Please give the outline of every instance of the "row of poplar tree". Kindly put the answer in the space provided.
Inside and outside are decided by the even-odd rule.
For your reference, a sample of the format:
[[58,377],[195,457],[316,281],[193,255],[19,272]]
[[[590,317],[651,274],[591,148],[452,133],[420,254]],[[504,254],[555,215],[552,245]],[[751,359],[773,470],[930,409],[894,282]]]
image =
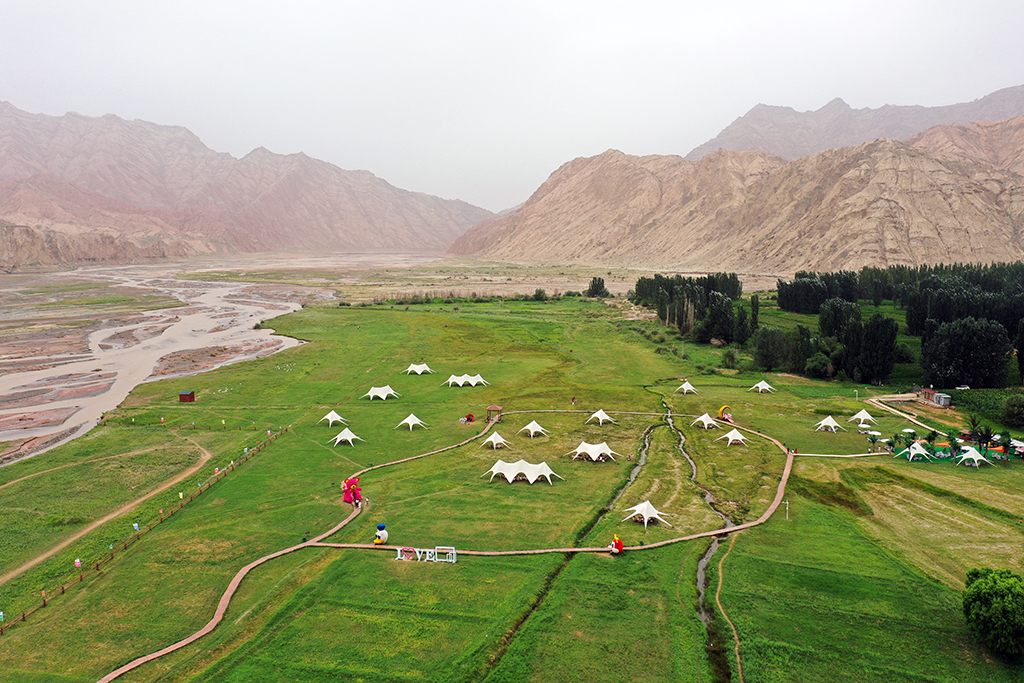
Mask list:
[[[863,322],[859,300],[871,300],[878,306],[887,298],[906,311],[907,334],[922,337],[921,365],[928,381],[937,386],[1005,387],[1014,348],[1024,348],[1024,262],[1000,264],[872,268],[831,273],[798,272],[792,281],[778,280],[777,295],[779,309],[818,316],[817,334],[802,324],[792,331],[759,326],[759,298],[752,295],[749,308],[734,303],[742,295],[742,285],[735,274],[719,273],[698,278],[657,276],[638,279],[633,301],[656,309],[660,320],[703,343],[715,339],[743,344],[753,337],[754,361],[767,370],[782,369],[824,379],[843,373],[852,380],[880,384],[888,378],[896,362],[914,362],[914,357],[905,347],[897,347],[898,322],[877,313]],[[1024,356],[1017,356],[1024,377]]]

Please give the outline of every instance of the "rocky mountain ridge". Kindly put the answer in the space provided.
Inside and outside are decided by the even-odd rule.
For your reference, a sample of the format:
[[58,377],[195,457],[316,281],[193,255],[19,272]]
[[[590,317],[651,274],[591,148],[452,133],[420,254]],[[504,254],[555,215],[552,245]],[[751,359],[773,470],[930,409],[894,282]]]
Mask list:
[[876,109],[853,109],[838,97],[815,111],[798,112],[792,108],[759,104],[725,128],[716,137],[692,150],[685,158],[690,161],[698,161],[708,154],[722,149],[737,151],[763,151],[789,160],[831,149],[852,146],[882,138],[903,140],[936,126],[998,120],[1024,115],[1024,85],[999,90],[972,102],[936,107],[886,105]]
[[[517,212],[476,225],[453,244],[450,253],[486,259],[621,265],[690,272],[732,271],[744,274],[787,276],[800,269],[831,270],[918,263],[983,262],[1024,258],[1024,177],[982,159],[928,151],[903,143],[885,139],[802,157],[792,162],[761,152],[718,151],[694,163],[675,156],[633,157],[611,149],[596,157],[574,160],[560,167]],[[923,146],[942,139],[948,151],[956,147],[937,130],[916,143]],[[992,138],[988,147],[1002,147]]]
[[[26,113],[7,103],[0,103],[0,221],[0,252],[7,267],[32,264],[49,265],[82,261],[143,259],[148,254],[172,256],[273,250],[429,253],[443,252],[468,227],[494,214],[466,203],[399,189],[367,171],[347,171],[304,154],[280,155],[260,148],[240,159],[208,149],[197,137],[184,128],[122,119],[112,115],[95,118],[72,114],[56,117]],[[122,257],[114,249],[92,250],[113,236],[129,247]]]

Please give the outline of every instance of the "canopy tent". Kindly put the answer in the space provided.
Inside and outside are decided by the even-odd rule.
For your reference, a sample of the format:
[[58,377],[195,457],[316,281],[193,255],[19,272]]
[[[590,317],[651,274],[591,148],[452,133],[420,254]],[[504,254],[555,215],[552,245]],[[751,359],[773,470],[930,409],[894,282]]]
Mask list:
[[509,463],[499,460],[486,472],[480,476],[491,474],[490,481],[497,475],[503,476],[509,484],[517,480],[526,480],[531,484],[542,477],[546,477],[549,483],[552,484],[551,475],[564,479],[552,471],[546,462],[531,464],[521,459],[515,463]]
[[610,417],[603,409],[601,409],[594,413],[586,420],[585,424],[588,423],[595,418],[599,420],[599,425],[603,425],[604,421],[609,421],[615,424],[615,420]]
[[642,516],[643,525],[647,528],[648,522],[652,519],[662,522],[671,527],[672,525],[662,518],[660,512],[656,510],[649,500],[645,501],[633,507],[626,510],[629,515],[621,521],[625,521],[631,518],[635,519]]
[[831,415],[830,415],[815,425],[816,431],[822,431],[827,430],[832,432],[836,432],[836,428],[846,430],[838,424]]
[[372,387],[367,393],[360,397],[361,398],[369,396],[371,402],[376,397],[385,400],[390,396],[400,397],[400,395],[391,388],[389,384],[382,387]]
[[414,373],[418,375],[422,375],[424,373],[429,373],[433,374],[434,372],[427,364],[423,363],[424,364],[412,364],[406,369],[405,373],[410,374]]
[[599,444],[590,444],[584,441],[574,451],[570,451],[573,455],[573,459],[582,458],[597,462],[605,458],[614,459],[613,455],[622,455],[612,450],[605,441]]
[[687,380],[675,390],[677,392],[681,391],[685,394],[692,393],[698,393],[691,383]]
[[343,424],[347,424],[347,420],[343,418],[333,410],[332,410],[320,419],[317,423],[318,424],[324,420],[328,420],[329,426],[333,426],[334,422],[337,421],[341,422]]
[[531,421],[531,422],[519,430],[517,434],[525,430],[529,430],[529,435],[531,438],[537,433],[541,433],[548,436],[548,431],[535,421]]
[[742,434],[736,429],[734,429],[729,432],[718,438],[715,440],[728,439],[727,445],[732,445],[734,441],[738,441],[745,445],[746,443],[746,437]]
[[715,421],[708,413],[704,413],[699,417],[691,423],[691,427],[701,422],[701,425],[705,430],[713,428],[718,428],[719,426]]
[[759,393],[762,393],[766,391],[773,392],[774,388],[765,381],[762,380],[747,390],[750,391],[755,390]]
[[867,409],[862,409],[847,420],[848,422],[853,421],[857,421],[861,423],[866,422],[876,422],[875,418],[872,417],[866,410]]
[[921,443],[915,441],[907,448],[895,454],[894,457],[905,456],[910,461],[924,459],[931,460],[933,456],[927,450]]
[[457,376],[452,373],[446,382],[450,388],[454,384],[455,384],[461,387],[468,383],[472,386],[476,386],[478,384],[488,385],[489,383],[484,380],[480,374],[470,376],[472,375],[465,374]]
[[334,446],[336,446],[343,441],[347,441],[350,445],[354,446],[354,439],[365,440],[355,434],[347,427],[333,439]]
[[495,432],[482,443],[481,447],[487,444],[491,444],[492,449],[495,449],[508,446],[509,448],[509,442],[504,439],[496,430]]
[[970,460],[973,466],[978,467],[981,463],[992,464],[991,461],[987,460],[981,453],[971,446],[964,446],[960,453],[960,458],[956,465],[963,464],[966,460]]
[[404,425],[408,425],[411,432],[415,426],[422,426],[427,429],[427,425],[415,415],[411,413],[410,415],[397,425],[394,429],[396,429]]

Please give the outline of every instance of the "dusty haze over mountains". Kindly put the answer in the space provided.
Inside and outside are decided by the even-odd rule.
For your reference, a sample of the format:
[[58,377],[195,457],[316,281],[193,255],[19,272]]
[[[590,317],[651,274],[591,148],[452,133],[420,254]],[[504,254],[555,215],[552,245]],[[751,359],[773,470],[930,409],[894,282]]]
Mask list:
[[790,160],[830,149],[855,145],[883,138],[903,140],[935,126],[982,121],[997,121],[1024,114],[1024,84],[1000,90],[972,102],[935,107],[886,105],[876,109],[853,109],[838,97],[816,111],[797,112],[793,108],[759,104],[727,127],[714,138],[691,151],[685,158],[690,161],[698,161],[706,155],[720,149],[736,151],[762,151]]
[[[784,275],[803,268],[830,270],[863,266],[1021,258],[1023,117],[913,130],[935,119],[1024,110],[1024,86],[1005,89],[972,103],[935,108],[898,107],[853,111],[840,102],[801,115],[784,108],[760,108],[771,114],[759,140],[775,140],[781,153],[797,154],[797,143],[824,146],[826,150],[792,160],[764,151],[717,151],[694,163],[676,156],[632,156],[614,151],[565,163],[520,208],[500,216],[462,202],[401,190],[366,171],[346,171],[303,154],[277,155],[260,147],[240,159],[211,150],[186,129],[107,117],[32,115],[0,102],[0,261],[8,268],[216,253],[281,251],[450,253],[487,259],[640,266],[683,271],[733,270],[742,273]],[[883,139],[847,146],[839,144],[877,130],[910,132],[905,142]],[[751,126],[733,124],[709,145]]]
[[56,117],[28,114],[7,103],[0,104],[0,263],[10,266],[184,256],[207,253],[285,250],[426,253],[441,252],[468,227],[493,214],[461,201],[447,200],[399,189],[367,171],[347,171],[302,154],[278,155],[260,148],[239,159],[211,150],[186,129],[106,116],[96,119],[73,114]]

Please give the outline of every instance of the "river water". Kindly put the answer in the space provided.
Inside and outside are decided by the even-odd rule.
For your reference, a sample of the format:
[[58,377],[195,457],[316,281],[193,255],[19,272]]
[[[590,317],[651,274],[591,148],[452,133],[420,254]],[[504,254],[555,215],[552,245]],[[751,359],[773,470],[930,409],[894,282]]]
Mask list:
[[[96,425],[104,413],[117,407],[138,384],[156,378],[153,371],[166,356],[211,347],[233,347],[237,352],[221,364],[261,356],[298,345],[298,340],[274,335],[271,329],[255,329],[258,323],[301,308],[297,302],[255,291],[251,283],[185,281],[155,274],[148,266],[99,268],[77,271],[83,280],[104,281],[179,299],[189,306],[145,312],[128,325],[103,328],[88,335],[88,352],[33,358],[23,356],[17,359],[22,367],[45,365],[49,367],[19,371],[16,366],[7,369],[0,379],[0,442],[51,437],[44,448],[26,454],[35,455],[83,434]],[[32,426],[17,428],[19,420]],[[204,364],[199,370],[209,370],[211,364]]]

